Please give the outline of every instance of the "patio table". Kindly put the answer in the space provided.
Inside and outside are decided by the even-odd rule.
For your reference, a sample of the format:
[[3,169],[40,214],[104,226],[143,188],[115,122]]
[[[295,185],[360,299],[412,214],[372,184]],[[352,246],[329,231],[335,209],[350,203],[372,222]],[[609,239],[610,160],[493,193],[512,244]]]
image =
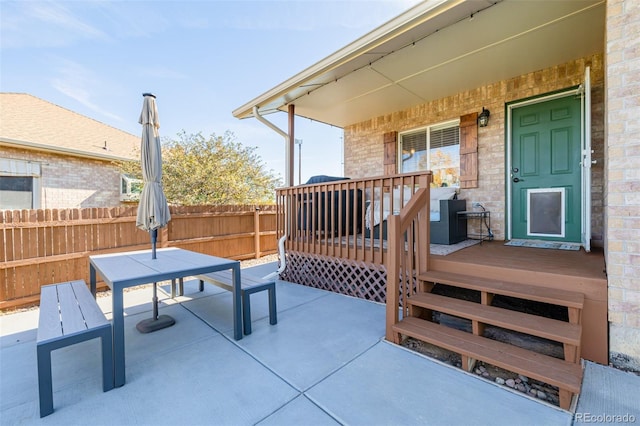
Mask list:
[[225,270],[233,270],[233,310],[234,340],[242,339],[240,275],[240,262],[233,260],[212,256],[177,248],[157,249],[157,259],[152,259],[151,250],[145,250],[90,256],[90,282],[91,292],[95,296],[96,292],[97,274],[103,279],[112,291],[114,383],[118,387],[125,385],[125,360],[123,294],[124,289],[133,286],[167,280],[171,280]]

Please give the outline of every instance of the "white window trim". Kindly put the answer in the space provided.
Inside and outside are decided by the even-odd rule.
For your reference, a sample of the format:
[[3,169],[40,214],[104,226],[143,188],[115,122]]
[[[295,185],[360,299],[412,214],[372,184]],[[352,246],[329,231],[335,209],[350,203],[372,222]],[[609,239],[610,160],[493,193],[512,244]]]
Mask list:
[[0,158],[0,176],[32,177],[32,209],[37,209],[41,208],[41,163],[36,161],[29,161],[7,158]]
[[403,135],[412,134],[424,130],[426,133],[426,145],[427,164],[431,164],[431,152],[430,148],[431,144],[430,137],[431,130],[436,130],[458,126],[459,129],[460,123],[460,118],[457,119],[449,120],[422,127],[415,128],[398,133],[397,154],[396,153],[397,162],[397,169],[401,173],[403,173],[402,168],[402,139]]
[[[143,180],[133,178],[124,174],[120,174],[120,201],[139,201],[140,197],[140,193],[136,192],[132,192],[132,183],[138,183],[142,184]],[[122,191],[122,186],[123,181],[126,182],[126,192]]]

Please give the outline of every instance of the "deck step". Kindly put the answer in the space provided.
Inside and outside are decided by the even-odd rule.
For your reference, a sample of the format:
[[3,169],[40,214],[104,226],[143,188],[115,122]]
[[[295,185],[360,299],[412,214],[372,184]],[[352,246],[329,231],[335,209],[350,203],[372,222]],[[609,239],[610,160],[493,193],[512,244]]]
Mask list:
[[524,285],[516,283],[448,272],[432,271],[428,271],[418,275],[418,279],[427,282],[443,284],[489,293],[563,306],[582,310],[584,303],[584,296],[582,293],[553,288],[529,285]]
[[536,336],[558,342],[576,346],[580,346],[581,336],[581,325],[530,314],[500,308],[429,293],[418,293],[411,296],[408,300],[409,304],[482,323]]
[[511,345],[413,317],[407,317],[392,327],[395,333],[412,337],[435,345],[462,355],[463,359],[463,366],[468,370],[473,367],[465,365],[465,358],[483,361],[498,367],[556,386],[560,389],[560,406],[567,410],[571,402],[571,394],[576,394],[580,392],[582,377],[582,365],[575,363],[569,362],[534,352]]

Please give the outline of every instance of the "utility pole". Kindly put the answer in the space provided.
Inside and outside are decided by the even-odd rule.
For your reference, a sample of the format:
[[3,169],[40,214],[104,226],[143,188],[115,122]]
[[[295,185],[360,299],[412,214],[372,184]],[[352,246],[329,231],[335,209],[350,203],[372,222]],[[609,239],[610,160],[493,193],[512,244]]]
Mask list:
[[298,163],[299,181],[299,186],[301,183],[301,148],[303,141],[302,139],[294,139],[294,143],[299,146],[298,151],[298,155],[299,159]]

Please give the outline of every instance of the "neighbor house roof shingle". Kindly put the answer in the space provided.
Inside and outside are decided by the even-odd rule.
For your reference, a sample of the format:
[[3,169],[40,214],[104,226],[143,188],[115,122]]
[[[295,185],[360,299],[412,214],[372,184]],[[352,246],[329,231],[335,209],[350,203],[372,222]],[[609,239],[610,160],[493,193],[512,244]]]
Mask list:
[[140,137],[136,136],[31,95],[23,93],[0,93],[0,145],[18,146],[31,149],[37,149],[78,156],[109,160],[139,160]]

